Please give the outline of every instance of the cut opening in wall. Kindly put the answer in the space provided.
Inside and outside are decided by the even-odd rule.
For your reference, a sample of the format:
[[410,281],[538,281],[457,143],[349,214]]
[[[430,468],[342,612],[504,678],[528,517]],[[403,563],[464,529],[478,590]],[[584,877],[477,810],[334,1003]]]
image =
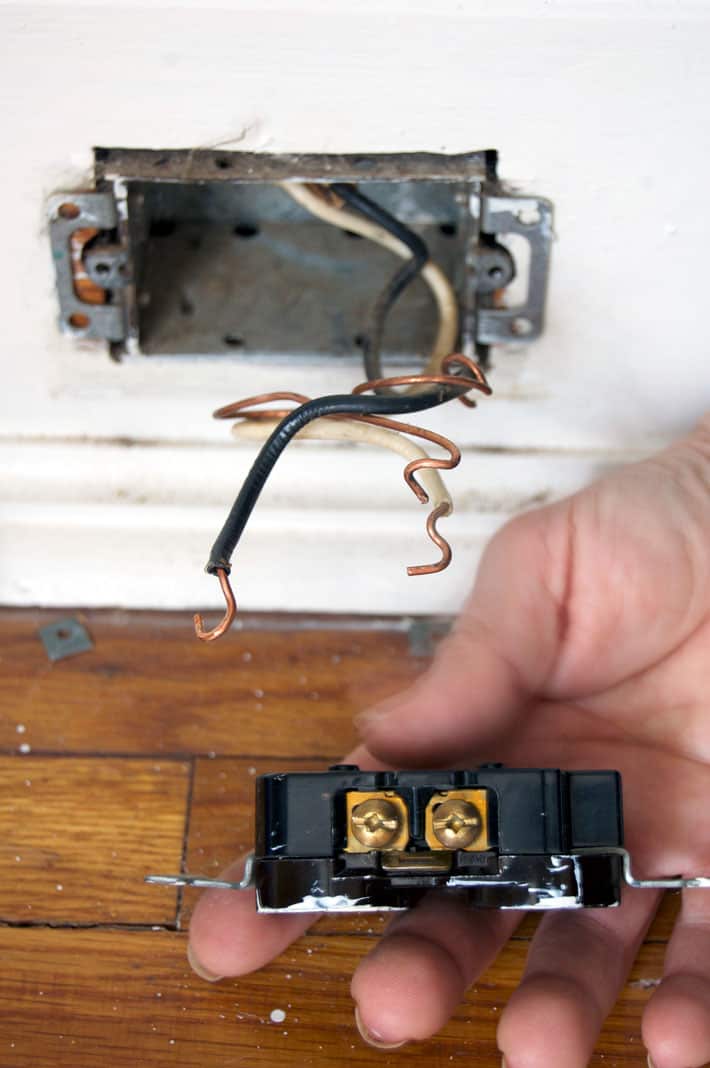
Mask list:
[[[391,252],[352,232],[313,217],[278,186],[265,183],[156,184],[135,182],[129,195],[129,214],[143,213],[144,234],[137,286],[138,333],[141,351],[147,355],[231,353],[256,357],[292,355],[360,359],[363,333],[373,302],[399,263]],[[431,257],[451,279],[460,301],[468,230],[465,212],[466,197],[459,183],[370,182],[360,184],[364,192],[425,239]],[[424,357],[433,342],[437,314],[429,288],[417,278],[392,308],[387,323],[385,351],[390,358]]]

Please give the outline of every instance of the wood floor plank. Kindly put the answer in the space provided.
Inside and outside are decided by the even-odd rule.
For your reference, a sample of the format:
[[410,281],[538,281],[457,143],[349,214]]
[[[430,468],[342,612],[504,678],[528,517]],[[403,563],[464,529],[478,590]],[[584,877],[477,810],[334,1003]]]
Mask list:
[[0,758],[0,920],[7,922],[171,924],[175,923],[175,898],[169,891],[144,884],[143,876],[150,871],[180,868],[190,780],[189,765],[171,760],[16,756]]
[[[432,1040],[384,1053],[365,1047],[354,1030],[348,978],[361,957],[374,944],[372,938],[340,936],[304,940],[259,975],[209,985],[193,976],[185,963],[185,936],[172,932],[33,930],[3,929],[0,934],[3,973],[0,982],[0,1064],[5,1068],[94,1068],[98,1064],[150,1068],[230,1068],[238,1066],[342,1066],[346,1064],[444,1068],[456,1063],[476,1064],[477,1068],[501,1068],[494,1030],[502,1008],[517,982],[525,946],[512,942],[494,967],[475,985],[449,1024]],[[641,1011],[662,968],[662,946],[645,946],[600,1041],[592,1068],[641,1068],[646,1065],[639,1032]],[[283,1022],[272,1022],[272,1010],[285,1012]]]
[[[448,1027],[432,1041],[385,1054],[365,1048],[353,1030],[348,978],[361,956],[373,946],[385,920],[382,916],[325,917],[278,961],[258,975],[213,986],[196,979],[185,965],[185,928],[196,895],[185,894],[181,932],[164,929],[175,922],[178,896],[173,889],[143,885],[143,873],[179,871],[183,854],[188,869],[213,874],[253,843],[253,793],[255,776],[266,771],[321,769],[348,750],[353,740],[352,714],[385,693],[399,689],[428,662],[413,653],[405,632],[332,627],[303,629],[297,621],[244,620],[247,625],[211,647],[195,642],[187,615],[94,612],[84,615],[95,644],[92,652],[50,665],[36,634],[39,625],[64,613],[17,612],[0,610],[0,751],[0,876],[0,920],[15,926],[0,927],[0,1068],[93,1068],[97,1065],[196,1068],[238,1065],[417,1065],[439,1068],[462,1061],[486,1068],[499,1068],[494,1026],[521,973],[535,921],[529,916],[492,970],[478,982]],[[665,945],[677,910],[678,896],[667,895],[630,978],[600,1040],[592,1068],[641,1068],[646,1064],[639,1037],[640,1011],[660,978]],[[141,930],[69,929],[65,924],[137,925]],[[273,1008],[287,1012],[282,1025],[270,1021]]]
[[354,742],[353,715],[381,696],[400,690],[427,661],[410,653],[407,635],[397,630],[339,629],[335,626],[313,628],[250,629],[248,619],[218,642],[207,645],[196,640],[189,614],[160,615],[89,612],[82,615],[95,643],[92,651],[50,664],[37,632],[42,622],[62,614],[6,612],[0,614],[3,645],[0,663],[0,750],[11,753],[28,744],[33,751],[81,753],[264,754],[323,756],[346,752]]

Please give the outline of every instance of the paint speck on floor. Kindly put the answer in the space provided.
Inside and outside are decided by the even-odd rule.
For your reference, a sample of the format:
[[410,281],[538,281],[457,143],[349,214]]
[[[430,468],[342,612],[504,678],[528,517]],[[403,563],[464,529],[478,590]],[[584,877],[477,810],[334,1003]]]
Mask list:
[[286,1017],[286,1012],[282,1009],[276,1008],[271,1011],[270,1017],[271,1022],[276,1023],[283,1023]]
[[20,734],[21,734],[25,733],[26,729],[25,725],[19,722],[16,726],[16,732]]
[[31,752],[31,746],[27,743],[22,743],[19,747],[19,753],[26,754]]

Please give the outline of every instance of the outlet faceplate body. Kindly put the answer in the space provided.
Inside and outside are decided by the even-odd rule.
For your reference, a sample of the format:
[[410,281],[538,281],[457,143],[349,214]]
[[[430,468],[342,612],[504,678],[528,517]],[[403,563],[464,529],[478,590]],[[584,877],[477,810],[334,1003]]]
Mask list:
[[410,908],[431,890],[453,892],[472,907],[544,909],[614,907],[621,901],[623,826],[620,776],[614,771],[572,771],[506,768],[501,765],[485,765],[475,769],[435,771],[362,771],[356,766],[338,765],[326,772],[272,774],[259,777],[256,792],[256,838],[252,873],[259,911],[366,911]]

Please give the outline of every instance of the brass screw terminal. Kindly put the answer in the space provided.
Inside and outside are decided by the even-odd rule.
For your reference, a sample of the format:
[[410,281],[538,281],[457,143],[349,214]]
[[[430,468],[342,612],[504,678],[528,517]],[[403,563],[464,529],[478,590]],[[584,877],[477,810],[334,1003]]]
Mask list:
[[472,844],[480,834],[482,823],[481,813],[472,803],[457,798],[439,804],[434,811],[432,819],[432,827],[437,840],[448,849],[463,849]]
[[407,806],[403,798],[395,792],[390,790],[378,791],[350,791],[346,794],[347,836],[346,852],[399,851],[406,849],[409,841],[409,818]]
[[432,851],[450,851],[465,850],[475,852],[485,851],[490,848],[488,792],[486,788],[475,787],[439,791],[430,798],[425,811],[425,840]]
[[372,798],[361,803],[354,809],[351,818],[353,832],[358,841],[372,849],[384,849],[396,839],[402,826],[401,816],[396,806],[390,801],[383,799]]

